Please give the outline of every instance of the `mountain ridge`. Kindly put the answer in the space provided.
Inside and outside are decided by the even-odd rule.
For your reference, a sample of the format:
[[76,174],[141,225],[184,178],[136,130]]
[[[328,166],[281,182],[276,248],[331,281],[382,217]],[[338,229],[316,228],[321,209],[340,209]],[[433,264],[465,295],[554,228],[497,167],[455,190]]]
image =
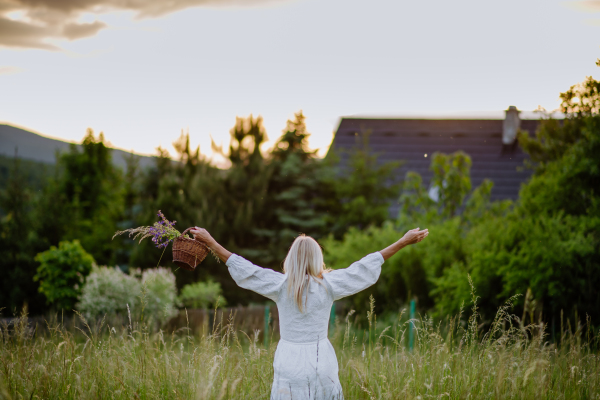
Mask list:
[[[46,137],[31,131],[6,124],[0,124],[0,154],[5,156],[14,157],[15,153],[15,149],[17,149],[17,157],[19,158],[51,164],[56,163],[56,152],[64,153],[69,151],[70,147],[73,143]],[[138,159],[140,168],[143,169],[153,166],[156,157],[141,155],[114,148],[110,148],[113,162],[116,166],[126,169],[126,158],[132,154]],[[74,144],[80,149],[82,144]]]

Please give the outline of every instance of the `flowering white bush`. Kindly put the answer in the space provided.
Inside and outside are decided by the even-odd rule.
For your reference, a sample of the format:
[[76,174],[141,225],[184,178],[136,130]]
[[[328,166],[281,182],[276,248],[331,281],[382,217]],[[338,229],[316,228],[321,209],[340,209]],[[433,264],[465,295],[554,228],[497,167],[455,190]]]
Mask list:
[[176,304],[177,300],[177,292],[174,273],[169,269],[160,267],[158,268],[145,270],[142,275],[142,291],[146,291],[142,296],[146,303],[144,309],[144,315],[151,316],[161,322],[165,321],[177,314]]
[[99,267],[94,267],[83,286],[77,309],[90,319],[120,313],[126,314],[128,305],[135,318],[140,316],[142,312],[142,300],[144,304],[143,310],[144,320],[153,320],[163,323],[176,314],[177,292],[174,275],[170,269],[160,268],[146,270],[142,273],[138,270],[132,270],[130,274],[123,273],[119,268]]
[[89,318],[94,318],[108,314],[114,314],[120,312],[127,312],[127,304],[131,308],[135,308],[136,303],[138,303],[141,286],[139,280],[132,276],[124,273],[118,268],[98,267],[94,266],[91,273],[87,277],[76,308]]

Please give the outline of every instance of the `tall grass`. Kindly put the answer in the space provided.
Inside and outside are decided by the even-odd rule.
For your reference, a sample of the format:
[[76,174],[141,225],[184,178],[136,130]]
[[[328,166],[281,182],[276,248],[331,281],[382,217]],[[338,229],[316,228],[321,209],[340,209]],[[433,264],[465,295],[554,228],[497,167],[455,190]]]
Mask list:
[[[586,323],[587,330],[580,323],[573,327],[565,323],[555,344],[548,341],[545,325],[539,321],[525,325],[523,319],[510,314],[513,298],[509,300],[483,334],[475,300],[468,319],[461,314],[438,324],[427,318],[407,321],[402,311],[393,324],[385,326],[376,320],[371,300],[371,310],[367,315],[368,329],[361,332],[353,327],[351,313],[336,325],[331,340],[336,349],[340,367],[340,378],[346,399],[412,399],[441,398],[460,399],[474,398],[581,399],[600,399],[600,358],[597,352],[598,338]],[[114,326],[104,320],[92,325],[81,316],[78,324],[67,327],[59,321],[48,322],[46,327],[33,327],[24,313],[10,325],[0,327],[0,399],[156,399],[268,399],[273,375],[272,363],[276,342],[264,348],[258,341],[258,331],[249,334],[233,331],[233,314],[227,320],[214,322],[212,331],[193,335],[186,326],[174,332],[152,331],[141,321]],[[406,337],[410,324],[415,325],[415,347],[411,350],[406,347]]]

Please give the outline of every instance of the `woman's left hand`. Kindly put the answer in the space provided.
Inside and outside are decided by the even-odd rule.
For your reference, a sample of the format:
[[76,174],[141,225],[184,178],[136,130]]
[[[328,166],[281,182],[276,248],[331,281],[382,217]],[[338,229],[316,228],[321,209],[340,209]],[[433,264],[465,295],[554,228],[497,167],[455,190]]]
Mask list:
[[208,245],[213,244],[211,243],[215,241],[214,240],[210,234],[206,229],[198,227],[193,227],[195,228],[190,230],[190,231],[194,236],[195,239],[200,241]]

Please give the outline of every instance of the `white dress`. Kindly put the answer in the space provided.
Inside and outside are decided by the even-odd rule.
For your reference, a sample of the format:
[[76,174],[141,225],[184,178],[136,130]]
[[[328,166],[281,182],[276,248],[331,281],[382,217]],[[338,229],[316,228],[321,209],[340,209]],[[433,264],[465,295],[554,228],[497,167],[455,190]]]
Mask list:
[[281,338],[277,346],[274,359],[274,377],[271,394],[271,400],[292,400],[344,399],[338,375],[338,365],[335,352],[327,337],[330,313],[333,301],[352,295],[374,284],[379,277],[384,260],[380,252],[375,252],[354,263],[350,267],[326,273],[320,283],[313,277],[303,298],[306,302],[304,312],[300,312],[293,298],[287,295],[287,275],[271,270],[259,267],[237,255],[231,255],[226,264],[232,277],[240,287],[254,291],[276,302],[278,308]]

